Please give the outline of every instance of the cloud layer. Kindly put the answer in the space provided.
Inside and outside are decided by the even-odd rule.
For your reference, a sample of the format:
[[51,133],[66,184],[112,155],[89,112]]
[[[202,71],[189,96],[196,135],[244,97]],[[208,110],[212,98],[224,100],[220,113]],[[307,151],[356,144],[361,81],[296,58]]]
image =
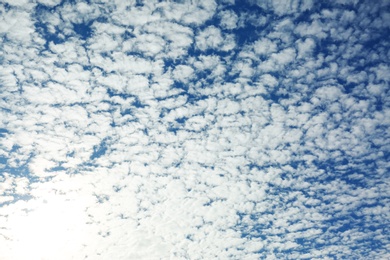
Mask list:
[[0,3],[0,109],[0,259],[200,259],[384,259],[389,257],[389,202],[390,100],[389,3],[385,1],[335,1],[331,3],[317,3],[313,1],[247,1],[241,4],[230,1],[101,1],[13,0]]

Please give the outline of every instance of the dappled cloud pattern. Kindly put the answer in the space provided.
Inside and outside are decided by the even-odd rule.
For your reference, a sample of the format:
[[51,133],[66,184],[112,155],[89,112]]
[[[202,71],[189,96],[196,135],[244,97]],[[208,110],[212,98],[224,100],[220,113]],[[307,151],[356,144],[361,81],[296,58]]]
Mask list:
[[1,0],[0,8],[0,259],[390,259],[389,210],[390,94],[390,5],[389,1],[347,0],[325,1],[295,0],[287,1],[209,1]]

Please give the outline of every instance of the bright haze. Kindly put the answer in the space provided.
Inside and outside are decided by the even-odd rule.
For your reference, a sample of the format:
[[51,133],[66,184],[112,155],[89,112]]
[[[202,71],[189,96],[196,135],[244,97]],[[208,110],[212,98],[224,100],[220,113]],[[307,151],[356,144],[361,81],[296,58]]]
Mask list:
[[104,260],[205,259],[390,259],[390,89],[390,1],[346,0],[324,1],[298,0],[199,1],[63,0],[0,0],[0,260],[39,260],[100,259]]

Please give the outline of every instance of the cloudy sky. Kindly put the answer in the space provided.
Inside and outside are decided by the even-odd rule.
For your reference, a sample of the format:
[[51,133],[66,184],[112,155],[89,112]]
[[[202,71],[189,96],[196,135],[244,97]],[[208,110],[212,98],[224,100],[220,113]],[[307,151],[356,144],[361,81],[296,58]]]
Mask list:
[[390,2],[362,0],[315,1],[305,0],[202,1],[60,0],[0,0],[0,259],[137,259],[390,259],[390,92]]

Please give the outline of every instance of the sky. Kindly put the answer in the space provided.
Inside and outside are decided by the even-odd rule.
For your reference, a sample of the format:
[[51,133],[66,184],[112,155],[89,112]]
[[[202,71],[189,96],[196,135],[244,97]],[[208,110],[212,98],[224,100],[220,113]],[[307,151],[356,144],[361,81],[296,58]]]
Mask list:
[[55,259],[243,259],[390,259],[390,47],[390,1],[346,0],[324,1],[298,0],[143,1],[119,0],[0,0],[0,260]]

